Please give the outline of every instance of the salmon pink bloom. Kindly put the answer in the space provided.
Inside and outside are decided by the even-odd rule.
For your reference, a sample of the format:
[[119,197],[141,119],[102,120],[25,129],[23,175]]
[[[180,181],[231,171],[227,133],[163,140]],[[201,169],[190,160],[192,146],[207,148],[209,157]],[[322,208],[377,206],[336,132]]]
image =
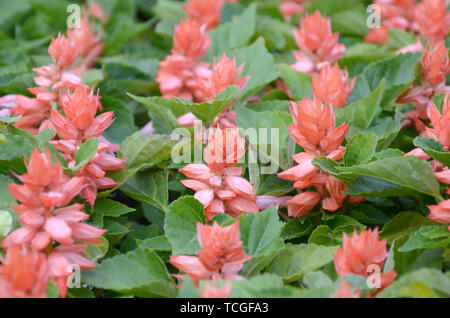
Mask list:
[[21,116],[20,120],[15,123],[16,127],[26,130],[31,133],[34,134],[38,132],[38,128],[35,127],[39,126],[48,117],[48,113],[51,108],[50,102],[38,99],[39,98],[31,98],[20,95],[16,95],[17,102],[17,106],[11,109],[11,113],[16,116],[20,115]]
[[334,107],[343,108],[347,103],[347,101],[355,84],[356,78],[350,79],[346,70],[340,70],[338,65],[336,63],[331,69],[330,65],[325,65],[320,72],[320,77],[313,75],[312,84],[313,91],[316,97],[324,103],[333,105]]
[[321,194],[317,192],[311,191],[306,191],[308,192],[303,192],[295,196],[291,199],[287,201],[288,215],[292,217],[297,218],[310,212],[321,200]]
[[188,18],[196,22],[200,25],[205,25],[207,30],[213,29],[216,25],[220,23],[221,13],[222,8],[224,4],[224,0],[188,0],[187,5],[184,9],[188,15]]
[[373,272],[372,266],[378,266],[380,278],[380,285],[378,288],[378,292],[391,284],[397,275],[393,268],[387,272],[381,272],[386,258],[389,254],[386,249],[386,240],[380,241],[377,227],[374,230],[370,229],[362,231],[360,235],[356,234],[356,228],[352,237],[348,237],[344,231],[343,236],[343,247],[337,249],[334,259],[336,270],[340,276],[348,274],[355,274],[367,277]]
[[[170,257],[170,263],[191,277],[197,286],[200,280],[224,280],[242,279],[243,277],[238,274],[245,262],[252,258],[243,252],[243,243],[240,238],[240,222],[238,221],[226,227],[221,227],[215,222],[211,225],[204,225],[197,222],[197,236],[201,249],[197,253],[198,257],[181,255]],[[179,278],[184,279],[184,275],[175,275]]]
[[414,13],[415,20],[418,24],[421,36],[428,40],[432,43],[437,43],[445,39],[448,33],[450,24],[450,16],[446,10],[446,4],[445,0],[423,0],[422,3],[416,5]]
[[306,1],[302,0],[282,0],[282,2],[280,5],[280,10],[283,16],[285,21],[291,21],[293,16],[299,14],[303,13],[303,8],[302,3]]
[[92,90],[89,95],[83,86],[77,86],[74,93],[67,92],[61,95],[60,99],[63,110],[66,117],[54,109],[50,110],[50,119],[60,137],[67,140],[75,140],[79,143],[94,137],[98,137],[111,125],[114,120],[114,111],[106,112],[95,117],[96,111],[102,106],[99,102],[99,96],[94,96]]
[[355,292],[353,290],[351,286],[348,281],[344,279],[339,285],[334,296],[334,298],[360,298],[360,294],[361,292],[359,288],[357,288]]
[[305,151],[320,156],[326,155],[335,150],[339,149],[348,130],[348,124],[343,123],[339,127],[335,127],[335,118],[333,108],[330,104],[324,105],[316,97],[312,100],[304,98],[297,103],[291,102],[290,109],[294,124],[288,125],[288,129],[291,136]]
[[80,20],[80,27],[76,28],[71,28],[67,29],[67,34],[68,38],[77,48],[82,59],[81,63],[78,64],[75,69],[77,74],[81,74],[87,71],[91,67],[95,64],[96,60],[101,56],[104,46],[104,45],[101,41],[101,34],[95,34],[92,29],[90,24],[88,14],[83,14]]
[[427,206],[430,211],[430,212],[427,217],[431,220],[432,220],[438,223],[445,224],[450,224],[450,200],[446,200],[441,202],[437,205],[429,205]]
[[332,33],[331,28],[331,20],[321,15],[319,11],[317,11],[312,14],[306,14],[306,16],[301,19],[300,26],[294,33],[295,40],[298,46],[309,58],[319,71],[324,64],[332,64],[342,57],[345,51],[345,46],[338,43],[339,37],[339,33]]
[[222,288],[219,288],[210,283],[205,284],[205,289],[198,294],[203,298],[231,298],[231,291],[232,285],[230,281],[229,281],[224,284]]
[[426,137],[429,137],[439,141],[446,150],[450,145],[450,103],[449,96],[450,98],[450,93],[445,96],[444,104],[442,110],[442,116],[432,100],[429,101],[428,107],[427,111],[428,117],[431,121],[433,128],[426,127]]
[[49,277],[49,267],[46,259],[45,254],[39,252],[32,248],[24,246],[15,245],[8,248],[5,259],[0,267],[0,298],[47,298],[46,290]]
[[14,206],[14,210],[19,214],[19,219],[24,226],[14,231],[2,241],[2,246],[7,247],[19,244],[31,244],[36,250],[44,250],[53,240],[61,244],[71,245],[75,240],[88,243],[98,243],[97,238],[106,231],[81,222],[87,220],[89,216],[81,211],[84,205],[76,204],[61,208],[56,208],[67,205],[83,188],[85,181],[83,177],[70,178],[63,172],[59,162],[52,164],[49,153],[39,153],[35,148],[27,166],[27,173],[17,177],[24,185],[13,184],[9,185],[10,192],[21,204]]
[[432,86],[445,86],[445,78],[450,72],[450,67],[449,52],[443,42],[440,43],[433,45],[428,46],[425,50],[421,60],[422,68],[422,78]]
[[208,51],[211,41],[206,35],[205,27],[198,24],[192,20],[182,20],[179,24],[175,26],[174,35],[174,47],[172,50],[172,54],[177,55],[181,55],[190,58],[194,61],[199,61]]
[[209,77],[201,77],[197,79],[198,85],[197,90],[195,93],[198,102],[202,102],[212,100],[229,86],[234,85],[238,86],[241,90],[245,87],[249,80],[250,76],[239,78],[244,67],[244,62],[238,67],[236,67],[236,58],[230,59],[224,53],[217,63],[213,62],[211,76]]
[[75,63],[79,56],[79,49],[72,40],[67,38],[59,33],[57,38],[53,38],[49,47],[48,51],[58,70],[67,70]]
[[228,128],[224,130],[216,129],[215,133],[210,135],[208,144],[205,150],[205,160],[207,164],[189,164],[179,171],[190,179],[180,181],[187,187],[197,192],[194,197],[202,203],[205,208],[205,213],[210,221],[217,213],[226,213],[234,217],[236,217],[243,213],[251,212],[255,213],[259,211],[254,194],[254,188],[252,184],[240,176],[242,173],[242,167],[233,167],[245,153],[245,140],[239,136],[239,128]]

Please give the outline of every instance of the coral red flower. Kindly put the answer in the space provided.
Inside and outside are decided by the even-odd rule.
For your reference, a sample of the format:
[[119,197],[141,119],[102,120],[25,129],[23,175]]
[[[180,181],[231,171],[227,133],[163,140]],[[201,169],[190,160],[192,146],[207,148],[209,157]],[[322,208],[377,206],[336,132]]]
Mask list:
[[449,52],[443,42],[441,42],[435,45],[431,45],[425,48],[424,53],[421,60],[422,70],[422,79],[429,83],[432,86],[445,86],[445,78],[450,72],[450,67]]
[[367,277],[372,274],[370,266],[378,266],[380,278],[380,285],[377,291],[379,291],[391,284],[397,275],[393,269],[387,272],[382,272],[382,268],[388,253],[386,249],[386,240],[380,241],[378,235],[378,228],[373,229],[363,230],[360,235],[356,234],[356,228],[352,237],[348,237],[344,231],[343,236],[343,247],[337,249],[334,259],[336,269],[339,275],[342,276],[346,274],[355,274]]
[[[315,13],[307,15],[301,19],[300,26],[294,33],[295,40],[299,48],[305,53],[306,53],[311,61],[309,62],[314,64],[318,70],[325,64],[332,64],[342,57],[345,51],[345,46],[338,43],[339,37],[339,33],[332,33],[330,19],[321,15],[319,11],[316,11]],[[302,60],[304,60],[306,56],[301,56]],[[309,63],[306,59],[303,63]]]
[[207,30],[213,29],[216,25],[220,23],[221,10],[224,4],[224,0],[188,0],[187,5],[184,9],[188,15],[188,18],[196,22],[200,25],[205,25]]
[[282,0],[282,2],[280,5],[280,10],[283,16],[285,21],[291,21],[293,16],[299,14],[303,13],[303,7],[302,3],[307,1],[303,0]]
[[47,298],[46,290],[49,277],[49,267],[46,259],[45,254],[39,252],[32,248],[16,245],[8,248],[5,260],[0,267],[0,298]]
[[444,103],[442,110],[442,116],[432,100],[430,100],[428,106],[427,111],[428,117],[431,121],[433,128],[426,127],[426,136],[437,140],[441,143],[443,147],[450,147],[450,99],[449,101],[450,94],[447,94],[445,98]]
[[237,69],[236,64],[236,58],[230,59],[224,53],[217,63],[213,62],[211,76],[209,77],[198,77],[197,82],[198,87],[195,93],[198,102],[202,102],[212,100],[229,86],[232,85],[237,85],[241,90],[245,87],[249,80],[250,76],[239,78],[244,67],[244,62]]
[[57,38],[53,38],[49,47],[48,51],[58,70],[66,70],[70,68],[75,62],[79,56],[79,49],[74,42],[59,33]]
[[294,124],[288,125],[288,129],[291,136],[296,142],[308,152],[317,155],[327,155],[333,151],[339,149],[344,138],[348,130],[348,124],[343,123],[339,127],[335,127],[335,118],[333,108],[330,104],[323,105],[317,97],[312,100],[304,98],[297,103],[291,102],[290,109]]
[[450,17],[446,10],[446,2],[443,0],[423,0],[422,3],[416,5],[414,12],[414,17],[419,26],[420,35],[426,39],[433,43],[437,43],[445,39],[448,33],[450,24]]
[[208,144],[205,150],[205,160],[208,164],[189,164],[179,171],[192,180],[182,180],[183,185],[195,191],[195,198],[201,202],[204,206],[208,220],[211,220],[217,213],[226,213],[234,217],[244,213],[253,212],[255,213],[259,211],[254,194],[254,188],[252,184],[240,176],[242,173],[242,167],[233,167],[241,159],[245,152],[245,140],[239,136],[239,128],[228,128],[224,130],[216,129],[215,133],[210,135]]
[[[238,273],[242,268],[245,262],[252,258],[243,252],[243,244],[240,238],[239,220],[229,226],[221,227],[215,221],[213,225],[204,225],[197,222],[197,233],[199,244],[202,249],[197,252],[198,257],[181,255],[170,257],[170,263],[191,277],[197,286],[199,280],[213,280],[213,281],[225,279],[243,279]],[[185,275],[178,275],[176,276],[183,279]]]
[[194,61],[199,61],[208,51],[211,41],[206,34],[205,27],[200,25],[196,22],[192,20],[182,20],[179,24],[175,26],[174,35],[174,46],[172,50],[172,54],[177,55],[181,55],[190,58]]
[[428,205],[427,207],[429,208],[430,212],[428,216],[429,219],[434,221],[438,223],[446,224],[450,224],[450,200],[446,200],[441,202],[437,205]]
[[313,92],[317,98],[326,104],[330,104],[339,108],[343,108],[347,103],[347,101],[355,84],[356,78],[350,79],[346,70],[340,70],[338,65],[336,63],[332,68],[328,65],[325,65],[320,72],[320,76],[313,76],[312,83]]

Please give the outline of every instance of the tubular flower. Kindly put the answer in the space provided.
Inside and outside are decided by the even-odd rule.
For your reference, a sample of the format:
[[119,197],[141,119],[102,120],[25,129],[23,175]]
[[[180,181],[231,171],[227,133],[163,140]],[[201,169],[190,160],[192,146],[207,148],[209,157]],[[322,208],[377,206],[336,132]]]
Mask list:
[[[201,250],[197,252],[198,257],[181,255],[170,257],[170,263],[191,277],[196,286],[200,280],[224,280],[242,279],[243,277],[238,274],[245,262],[252,258],[243,252],[243,243],[240,239],[240,222],[238,221],[228,226],[224,227],[220,227],[216,221],[213,225],[204,225],[197,222],[197,236]],[[177,277],[183,279],[185,275],[177,275]]]
[[80,27],[76,28],[71,28],[67,29],[68,39],[78,48],[80,56],[83,58],[80,64],[76,66],[75,70],[77,74],[81,74],[87,71],[91,67],[93,66],[102,53],[104,45],[101,41],[101,34],[95,34],[92,29],[89,20],[89,16],[86,14],[81,17],[80,22]]
[[174,47],[172,50],[172,54],[167,56],[164,60],[159,63],[159,69],[155,79],[158,83],[163,97],[170,98],[178,97],[190,100],[194,99],[194,92],[197,86],[196,81],[200,78],[208,78],[211,73],[208,62],[198,62],[208,51],[211,41],[206,36],[204,28],[197,23],[190,20],[185,20],[175,27],[174,38]]
[[46,290],[49,277],[49,267],[46,259],[45,254],[39,252],[32,248],[16,245],[8,248],[5,260],[0,267],[0,298],[47,298]]
[[423,0],[422,3],[416,5],[414,12],[415,21],[417,22],[419,27],[420,35],[432,43],[437,43],[445,39],[448,33],[450,24],[450,17],[446,10],[446,4],[444,0]]
[[190,58],[194,61],[200,60],[208,51],[211,41],[206,35],[205,28],[204,26],[201,26],[192,20],[182,20],[179,24],[175,26],[174,35],[174,47],[172,50],[172,54],[177,55],[181,55]]
[[[60,163],[52,164],[49,153],[39,153],[36,147],[31,156],[28,164],[26,161],[27,173],[16,177],[24,184],[9,184],[10,193],[21,203],[13,207],[18,214],[23,226],[9,234],[2,242],[1,247],[9,249],[16,245],[28,245],[39,251],[50,253],[48,260],[50,275],[58,283],[61,296],[64,297],[67,289],[65,280],[69,274],[67,266],[74,264],[86,269],[96,267],[93,263],[84,257],[83,252],[88,245],[73,245],[75,241],[98,244],[98,238],[106,231],[81,222],[88,219],[89,215],[81,211],[84,205],[78,204],[67,205],[83,188],[85,181],[85,177],[68,177],[62,170]],[[60,261],[54,261],[55,256]],[[54,247],[57,243],[62,245]],[[62,269],[62,264],[67,265]]]
[[188,0],[187,5],[184,9],[188,15],[188,18],[196,22],[200,25],[205,25],[207,30],[213,29],[216,25],[220,23],[221,10],[224,4],[224,0]]
[[[431,212],[428,214],[428,218],[438,223],[445,224],[450,224],[450,200],[446,200],[441,202],[437,205],[429,205],[427,206]],[[450,230],[450,225],[449,227],[449,232]]]
[[308,152],[320,156],[329,154],[333,151],[340,149],[341,144],[348,130],[348,124],[344,123],[338,127],[335,127],[335,118],[333,108],[330,104],[323,105],[317,97],[312,100],[304,98],[297,103],[291,102],[290,109],[294,124],[288,126],[288,130],[292,138],[302,147]]
[[374,284],[376,285],[378,280],[379,285],[377,286],[378,292],[391,284],[397,275],[395,271],[392,269],[388,272],[381,272],[386,258],[389,254],[386,249],[386,240],[380,241],[378,235],[378,228],[373,229],[363,230],[360,235],[356,234],[356,228],[352,237],[348,237],[344,231],[343,236],[343,248],[338,248],[334,257],[335,266],[337,271],[340,276],[347,274],[356,274],[366,277],[370,276],[374,271],[374,268],[377,267],[379,276],[375,278]]
[[298,61],[298,62],[292,66],[300,71],[305,71],[309,68],[309,64],[314,64],[318,71],[326,63],[332,64],[342,57],[345,51],[345,46],[338,43],[339,37],[339,33],[332,33],[330,19],[322,16],[318,10],[315,13],[307,15],[301,19],[300,26],[294,33],[295,40],[298,46],[306,55],[294,55]]
[[450,93],[445,96],[444,104],[442,110],[442,116],[432,100],[430,100],[428,105],[427,112],[428,117],[431,121],[433,128],[426,127],[425,136],[429,137],[439,141],[446,150],[450,145],[450,103],[449,96],[450,98]]
[[196,92],[197,101],[202,102],[212,100],[229,86],[231,85],[235,85],[242,89],[246,86],[251,76],[249,76],[238,78],[241,74],[244,67],[244,62],[236,69],[236,58],[230,59],[224,53],[217,63],[213,62],[211,76],[207,78],[198,78],[198,92]]
[[339,285],[335,293],[334,298],[360,298],[360,296],[361,292],[359,288],[356,288],[356,290],[354,293],[350,284],[347,280],[344,279]]
[[293,16],[299,14],[303,13],[303,3],[307,1],[304,0],[282,0],[282,2],[280,5],[280,10],[282,14],[285,21],[291,21]]
[[85,181],[83,177],[70,178],[64,174],[59,163],[52,165],[49,154],[39,153],[35,148],[27,166],[27,173],[17,177],[24,185],[13,184],[9,185],[10,192],[21,204],[14,206],[14,210],[19,214],[19,220],[25,225],[14,231],[2,241],[2,247],[8,247],[18,244],[30,244],[38,250],[44,250],[52,241],[71,246],[75,240],[88,243],[99,242],[97,238],[105,232],[90,225],[80,222],[88,219],[88,215],[82,212],[83,205],[75,204],[62,208],[58,208],[66,205],[81,191]]
[[445,86],[445,78],[450,72],[450,67],[449,52],[443,42],[441,42],[435,45],[431,45],[424,49],[424,53],[421,60],[422,70],[423,71],[422,78],[432,86]]
[[347,101],[355,84],[356,78],[349,80],[348,73],[346,70],[340,70],[338,65],[336,63],[331,69],[330,65],[325,65],[320,72],[320,77],[313,76],[312,85],[313,91],[316,97],[324,103],[340,108],[343,108],[347,103]]
[[255,213],[259,211],[254,194],[254,188],[252,184],[240,176],[242,173],[242,167],[233,167],[245,153],[245,140],[239,136],[239,128],[229,128],[224,130],[216,129],[215,133],[210,135],[208,144],[205,150],[205,160],[208,164],[190,164],[179,170],[186,176],[191,179],[180,181],[187,187],[195,191],[195,198],[201,202],[204,206],[208,220],[211,220],[217,213],[226,213],[234,217],[236,217],[243,213],[251,212]]
[[387,42],[389,38],[389,30],[394,28],[412,31],[416,31],[417,27],[414,21],[414,6],[415,0],[375,0],[374,4],[378,6],[382,20],[381,27],[374,28],[363,38],[368,42],[379,44],[383,44]]
[[99,96],[94,96],[92,90],[89,95],[83,86],[76,86],[74,93],[68,92],[64,93],[60,97],[61,104],[64,111],[65,117],[53,108],[50,112],[50,119],[60,138],[68,140],[75,140],[79,143],[83,142],[88,139],[94,137],[98,137],[111,125],[114,120],[114,111],[106,112],[94,117],[97,111],[101,106],[99,102]]

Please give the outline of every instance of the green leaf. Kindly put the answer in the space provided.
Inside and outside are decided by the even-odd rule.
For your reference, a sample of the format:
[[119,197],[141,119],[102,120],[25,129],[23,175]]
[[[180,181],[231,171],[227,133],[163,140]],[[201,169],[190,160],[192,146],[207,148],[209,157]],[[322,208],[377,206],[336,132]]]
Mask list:
[[423,226],[436,224],[434,222],[419,214],[409,211],[398,213],[390,222],[389,222],[383,227],[383,231],[380,233],[380,237],[389,241],[410,233],[418,229]]
[[89,162],[97,152],[98,148],[99,142],[97,138],[90,138],[84,142],[76,152],[75,154],[75,158],[76,164],[74,168],[72,170],[76,171],[88,164]]
[[168,175],[167,171],[159,169],[159,170],[137,174],[132,177],[121,187],[121,191],[125,193],[128,196],[138,201],[150,204],[164,211],[167,211],[168,197]]
[[108,250],[109,246],[109,242],[104,236],[100,236],[99,238],[100,242],[99,244],[89,244],[86,250],[85,251],[86,257],[90,260],[95,263],[100,259],[104,257]]
[[0,210],[0,238],[3,238],[7,236],[11,230],[12,229],[13,219],[10,212],[6,211]]
[[280,298],[293,297],[293,288],[289,286],[283,284],[283,281],[281,277],[277,275],[269,273],[266,273],[261,275],[255,276],[249,279],[243,280],[234,280],[232,284],[232,296],[239,298]]
[[103,107],[103,111],[114,111],[115,117],[114,121],[106,130],[103,134],[110,142],[117,143],[122,143],[126,137],[136,132],[137,129],[134,123],[134,119],[133,114],[129,106],[119,99],[115,98],[102,96],[101,101]]
[[119,255],[106,259],[94,269],[82,272],[82,280],[91,286],[98,288],[110,290],[125,294],[131,294],[140,297],[176,297],[176,287],[171,279],[167,270],[164,264],[155,252],[145,249],[138,248],[133,251],[128,253]]
[[219,58],[226,51],[243,46],[248,44],[255,31],[256,21],[256,4],[252,4],[244,10],[239,16],[234,16],[230,22],[224,23],[219,25],[208,34],[212,42],[206,57],[207,60],[212,61],[214,57]]
[[422,227],[417,231],[410,235],[409,239],[406,243],[399,247],[398,251],[402,252],[406,252],[411,251],[417,249],[446,247],[450,246],[450,233],[447,228],[447,226],[439,225],[431,225]]
[[398,298],[402,297],[423,298],[432,298],[441,297],[448,298],[450,295],[450,278],[443,274],[441,270],[435,269],[423,268],[399,277],[393,284],[389,286],[376,296],[380,298]]
[[249,97],[256,93],[278,77],[278,73],[275,67],[273,56],[268,52],[263,38],[259,38],[254,43],[249,46],[237,49],[227,52],[228,57],[231,58],[236,57],[237,65],[239,65],[245,62],[241,77],[250,75],[251,77],[244,89],[239,93],[239,100],[244,101]]
[[404,54],[401,54],[394,57],[369,64],[358,77],[351,95],[348,102],[353,102],[358,100],[367,95],[377,87],[379,86],[382,80],[385,80],[385,89],[381,103],[381,106],[389,106],[403,93],[407,90],[418,74],[418,63],[421,58],[421,53],[408,53]]
[[355,196],[374,197],[390,197],[395,196],[399,197],[406,196],[413,196],[415,192],[412,190],[403,186],[387,181],[378,178],[365,176],[360,176],[343,192],[349,195]]
[[148,249],[155,251],[162,252],[170,252],[171,250],[171,246],[167,238],[163,235],[159,236],[158,236],[142,240],[137,239],[137,243],[139,247],[139,248],[143,248]]
[[356,175],[352,173],[349,173],[344,171],[340,171],[341,165],[339,164],[335,161],[329,158],[323,157],[317,157],[312,160],[313,165],[331,175],[345,182],[349,182],[353,181],[356,177]]
[[336,120],[336,124],[339,125],[345,122],[350,122],[350,125],[366,129],[369,127],[376,117],[381,111],[380,105],[385,87],[385,83],[383,79],[381,81],[375,90],[367,96],[350,104],[343,108],[335,109]]
[[160,135],[150,135],[138,131],[125,139],[120,146],[120,150],[117,157],[129,159],[125,163],[128,169],[139,168],[144,166],[148,168],[160,164],[161,162],[170,158],[172,148],[176,143],[176,141],[172,140],[170,136]]
[[302,98],[312,98],[313,94],[312,89],[312,78],[309,74],[302,72],[297,71],[286,64],[279,64],[278,68],[281,78],[287,86],[291,95],[294,100],[298,100]]
[[212,101],[204,102],[199,104],[177,98],[176,98],[188,111],[193,113],[198,119],[202,120],[203,124],[208,128],[214,120],[232,101],[239,92],[239,88],[234,85],[228,87],[221,93]]
[[364,9],[360,10],[361,9],[354,9],[341,11],[336,13],[331,16],[332,28],[334,32],[339,32],[340,34],[347,35],[363,36],[368,33],[369,30],[367,26],[367,15]]
[[175,128],[179,127],[179,125],[176,120],[176,119],[187,111],[182,104],[172,100],[165,98],[157,96],[149,97],[141,97],[132,95],[128,93],[129,96],[140,103],[144,106],[149,110],[149,114],[153,121],[153,127],[157,133],[169,135]]
[[351,138],[346,147],[346,150],[344,156],[344,166],[351,166],[358,165],[367,161],[372,158],[376,150],[377,138],[375,134],[369,133],[371,134],[359,134]]
[[106,216],[114,217],[118,217],[136,210],[127,206],[117,201],[112,200],[108,199],[97,199],[94,205],[91,220],[92,223],[97,226],[103,227],[103,218]]
[[429,138],[420,137],[416,137],[413,141],[413,142],[415,146],[420,148],[427,154],[434,159],[440,162],[448,167],[450,167],[450,153],[444,151],[442,145],[437,141],[433,139]]
[[314,224],[310,220],[306,219],[303,223],[297,218],[298,219],[289,220],[291,221],[287,222],[282,231],[281,236],[284,240],[293,239],[301,237],[308,235],[312,232],[314,228]]
[[164,230],[168,240],[172,248],[172,255],[179,255],[183,254],[192,255],[196,255],[196,253],[200,248],[198,241],[196,226],[198,222],[204,223],[206,219],[204,212],[204,208],[202,204],[192,196],[184,196],[171,203],[168,209],[165,220]]
[[313,271],[320,269],[323,266],[332,261],[333,255],[336,251],[336,247],[321,246],[314,244],[303,244],[297,245],[287,244],[285,249],[279,253],[269,267],[269,271],[281,275],[286,282],[292,282],[299,279],[307,273]]
[[433,196],[440,199],[442,198],[440,194],[439,184],[434,175],[434,171],[431,167],[429,162],[422,161],[413,156],[408,156],[404,157],[397,157],[387,158],[366,163],[358,166],[346,167],[337,167],[338,170],[371,177],[375,177],[387,181],[403,186],[407,188]]

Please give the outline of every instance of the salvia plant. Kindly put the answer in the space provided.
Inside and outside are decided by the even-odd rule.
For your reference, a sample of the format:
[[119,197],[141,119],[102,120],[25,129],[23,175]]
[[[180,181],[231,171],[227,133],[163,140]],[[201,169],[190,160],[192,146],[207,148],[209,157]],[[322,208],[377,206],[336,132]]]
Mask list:
[[0,296],[8,298],[77,297],[256,297],[372,298],[377,297],[450,297],[450,118],[449,1],[443,0],[156,0],[34,1],[0,1]]

